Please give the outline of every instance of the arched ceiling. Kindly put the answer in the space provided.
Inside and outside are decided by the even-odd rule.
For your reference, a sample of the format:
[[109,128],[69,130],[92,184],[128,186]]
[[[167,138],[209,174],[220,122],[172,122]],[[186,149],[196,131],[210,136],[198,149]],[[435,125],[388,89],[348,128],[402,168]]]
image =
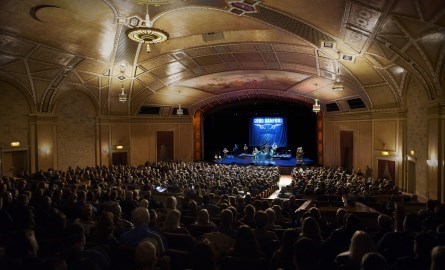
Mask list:
[[[421,82],[431,100],[444,99],[440,89],[444,89],[445,23],[445,0],[264,0],[171,0],[159,6],[149,5],[148,10],[154,26],[169,33],[169,39],[163,43],[151,45],[151,52],[146,52],[145,47],[127,38],[125,31],[142,24],[146,10],[145,6],[137,3],[145,0],[25,0],[19,1],[5,0],[0,2],[0,78],[17,86],[32,100],[35,112],[51,113],[57,100],[69,91],[80,90],[89,95],[102,114],[113,116],[136,116],[142,107],[154,108],[154,116],[171,117],[179,103],[190,112],[203,111],[221,104],[243,100],[262,98],[312,104],[315,98],[319,99],[324,110],[329,112],[358,110],[371,111],[403,108],[406,82],[410,76]],[[344,91],[332,91],[337,72],[344,85]],[[122,85],[129,96],[128,102],[119,102],[118,98]],[[128,65],[122,75],[120,65],[124,61]]]

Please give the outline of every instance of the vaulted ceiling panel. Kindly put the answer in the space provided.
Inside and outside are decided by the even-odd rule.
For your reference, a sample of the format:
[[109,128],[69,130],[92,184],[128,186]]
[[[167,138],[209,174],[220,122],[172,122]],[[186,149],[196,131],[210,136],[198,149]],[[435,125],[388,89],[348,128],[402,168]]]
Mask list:
[[[252,99],[259,97],[259,90],[265,90],[263,98],[282,100],[286,98],[295,101],[307,96],[306,104],[311,105],[313,96],[317,94],[320,100],[336,104],[345,112],[349,110],[346,100],[360,98],[367,106],[362,110],[396,109],[402,105],[406,77],[415,76],[421,83],[423,88],[444,89],[444,50],[445,2],[441,0],[362,0],[342,1],[322,0],[206,1],[202,0],[188,1],[171,0],[167,5],[149,6],[149,15],[155,27],[168,32],[169,38],[166,42],[151,45],[148,53],[145,46],[128,39],[125,30],[144,25],[145,7],[134,0],[123,1],[83,0],[76,1],[62,0],[51,3],[40,0],[0,1],[0,80],[16,81],[16,85],[26,89],[30,96],[27,100],[37,100],[31,106],[46,113],[53,108],[61,93],[77,90],[84,91],[98,100],[101,114],[121,116],[136,115],[142,103],[151,102],[170,109],[180,104],[187,104],[190,112],[245,98]],[[344,91],[333,92],[332,88],[338,69],[345,86]],[[117,101],[122,82],[129,97],[128,104]],[[178,88],[192,91],[190,95],[174,95]],[[319,90],[314,92],[312,85],[319,82]],[[352,61],[342,61],[345,54]],[[122,69],[120,65],[124,62],[128,66]],[[332,43],[331,48],[323,46]]]

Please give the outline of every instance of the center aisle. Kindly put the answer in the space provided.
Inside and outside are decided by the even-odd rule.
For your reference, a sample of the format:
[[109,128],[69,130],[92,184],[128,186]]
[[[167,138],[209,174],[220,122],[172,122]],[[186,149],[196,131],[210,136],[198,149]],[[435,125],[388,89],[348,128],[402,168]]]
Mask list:
[[274,199],[278,197],[280,191],[283,186],[286,186],[290,184],[292,180],[290,175],[281,175],[280,178],[278,185],[279,189],[274,192],[273,194],[268,197],[268,199]]

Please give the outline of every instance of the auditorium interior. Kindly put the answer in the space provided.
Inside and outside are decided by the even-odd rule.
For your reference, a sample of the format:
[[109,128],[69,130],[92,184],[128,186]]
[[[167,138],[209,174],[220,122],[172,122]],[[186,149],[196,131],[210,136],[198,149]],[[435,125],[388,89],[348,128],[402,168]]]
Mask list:
[[[445,0],[132,0],[2,0],[0,8],[0,176],[21,180],[24,174],[42,174],[48,170],[65,172],[76,168],[124,166],[138,166],[165,161],[218,163],[225,160],[230,165],[236,162],[221,157],[224,149],[238,145],[240,154],[245,143],[249,144],[249,119],[258,116],[286,118],[288,144],[282,148],[282,155],[295,159],[297,147],[303,146],[305,157],[315,169],[343,169],[349,174],[361,173],[372,179],[386,179],[399,193],[420,203],[431,201],[445,204]],[[285,195],[286,191],[269,188],[258,192],[264,197]],[[291,179],[299,170],[294,164],[279,170]],[[247,157],[252,158],[253,145],[249,145]],[[264,162],[269,168],[275,163]],[[376,218],[371,208],[368,214]],[[301,207],[313,206],[302,202]]]

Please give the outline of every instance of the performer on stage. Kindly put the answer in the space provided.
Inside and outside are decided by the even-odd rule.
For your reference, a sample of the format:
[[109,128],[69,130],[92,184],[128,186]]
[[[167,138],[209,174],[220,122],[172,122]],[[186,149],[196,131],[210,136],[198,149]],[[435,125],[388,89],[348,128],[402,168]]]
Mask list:
[[248,150],[248,148],[247,144],[244,144],[243,150],[245,151],[242,153],[247,154]]
[[272,145],[270,153],[271,158],[272,157],[277,153],[277,149],[278,147],[276,143],[274,142]]
[[227,158],[227,153],[229,152],[227,148],[224,148],[223,151],[223,157],[226,158]]
[[255,147],[252,153],[254,157],[254,159],[258,159],[259,150]]
[[304,152],[302,148],[303,147],[298,147],[296,151],[296,163],[299,164],[303,164],[303,158]]
[[238,146],[239,145],[235,144],[232,151],[233,155],[236,155],[238,151]]

